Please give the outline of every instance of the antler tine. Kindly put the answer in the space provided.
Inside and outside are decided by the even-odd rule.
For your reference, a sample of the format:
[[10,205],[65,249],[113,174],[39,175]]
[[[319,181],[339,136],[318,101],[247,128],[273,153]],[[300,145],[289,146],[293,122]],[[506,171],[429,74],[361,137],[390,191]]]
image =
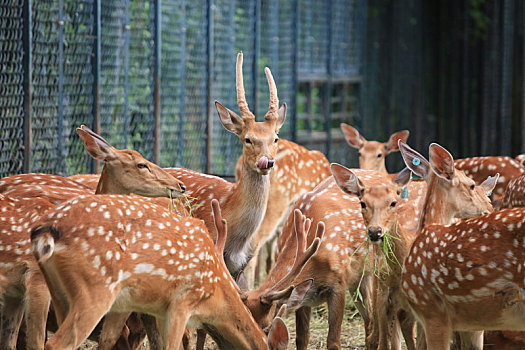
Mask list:
[[219,203],[219,201],[214,198],[211,202],[212,207],[212,211],[214,218],[214,223],[217,230],[217,236],[216,249],[218,257],[223,266],[226,267],[224,259],[224,249],[227,236],[227,224],[226,220],[222,218],[222,215]]
[[268,82],[270,94],[269,109],[266,115],[265,114],[265,119],[269,121],[277,120],[277,114],[279,106],[279,102],[278,98],[276,85],[271,71],[268,67],[265,67],[265,72]]
[[[294,220],[297,242],[296,256],[291,269],[284,277],[270,288],[263,296],[266,300],[275,300],[292,291],[293,287],[290,283],[298,276],[307,262],[317,251],[322,237],[324,233],[325,226],[323,222],[319,222],[317,226],[316,236],[310,246],[306,250],[306,237],[310,227],[311,221],[304,216],[298,209],[294,209]],[[279,291],[279,288],[282,288],[288,284],[290,285],[283,290]]]
[[236,75],[237,101],[240,109],[242,118],[256,119],[252,113],[249,109],[248,104],[246,100],[244,87],[242,66],[243,64],[243,55],[242,51],[237,54]]

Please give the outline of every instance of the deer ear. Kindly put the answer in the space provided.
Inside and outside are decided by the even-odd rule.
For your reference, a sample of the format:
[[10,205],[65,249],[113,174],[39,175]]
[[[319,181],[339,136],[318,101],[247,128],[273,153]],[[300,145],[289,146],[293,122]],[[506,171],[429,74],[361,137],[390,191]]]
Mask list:
[[394,182],[398,187],[398,193],[401,193],[402,189],[409,183],[411,179],[412,171],[407,167],[405,167],[396,177],[394,181]]
[[288,299],[285,303],[288,310],[292,310],[300,306],[304,300],[308,291],[311,287],[313,283],[313,279],[307,279],[294,287],[292,293]]
[[356,129],[349,125],[345,123],[341,123],[340,126],[345,138],[345,139],[350,146],[354,148],[359,149],[363,146],[366,141],[366,139],[360,135],[358,131]]
[[451,154],[443,147],[436,143],[432,143],[429,147],[429,160],[432,168],[437,175],[446,180],[453,181],[456,175],[454,164],[454,160]]
[[286,118],[287,106],[286,102],[285,104],[284,102],[280,108],[279,108],[278,112],[278,116],[275,127],[275,132],[278,133],[278,132],[284,123]]
[[221,122],[225,129],[237,135],[241,134],[244,127],[244,120],[238,115],[236,113],[225,107],[217,101],[215,101],[216,108],[218,112]]
[[399,140],[400,140],[406,143],[406,141],[409,135],[409,131],[407,130],[403,130],[392,134],[389,139],[385,145],[385,149],[386,149],[388,153],[399,151],[399,144],[398,146]]
[[407,145],[407,144],[400,140],[398,141],[399,149],[405,164],[413,173],[425,179],[427,182],[430,169],[430,163],[420,154]]
[[274,350],[283,350],[287,349],[287,347],[289,340],[289,336],[288,331],[286,326],[280,317],[276,317],[273,322],[270,331],[268,335],[268,345],[269,349]]
[[343,192],[361,197],[363,193],[364,189],[364,185],[362,183],[352,171],[345,167],[341,165],[336,163],[332,163],[331,166],[332,173],[337,184]]
[[498,172],[496,175],[492,177],[490,176],[484,181],[480,185],[480,186],[485,192],[487,196],[491,196],[493,190],[497,184],[500,175]]
[[82,127],[76,129],[77,133],[81,138],[88,153],[94,158],[98,160],[105,161],[110,160],[115,158],[115,149],[105,140],[102,137],[95,133],[84,125],[80,126]]

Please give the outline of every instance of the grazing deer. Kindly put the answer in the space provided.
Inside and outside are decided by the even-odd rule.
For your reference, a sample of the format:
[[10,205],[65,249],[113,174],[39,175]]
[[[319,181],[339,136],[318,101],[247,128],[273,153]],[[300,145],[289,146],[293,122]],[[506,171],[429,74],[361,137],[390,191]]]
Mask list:
[[475,182],[480,183],[489,176],[499,172],[500,176],[498,182],[491,196],[491,199],[495,200],[503,195],[504,191],[510,180],[525,173],[525,167],[518,161],[510,157],[503,156],[499,157],[493,156],[487,157],[475,157],[455,160],[455,165],[456,169],[462,170],[466,175],[472,178]]
[[[280,318],[274,320],[268,339],[241,302],[235,283],[226,269],[223,258],[216,253],[214,244],[201,220],[176,216],[165,209],[138,198],[116,195],[80,196],[57,207],[31,231],[32,250],[45,277],[51,293],[60,327],[46,345],[46,349],[77,348],[107,311],[122,312],[138,311],[156,316],[167,349],[179,349],[186,323],[203,326],[222,347],[286,349],[288,338],[286,327]],[[212,204],[219,247],[226,241],[226,221],[222,220],[217,201]]]
[[237,95],[237,101],[241,112],[241,116],[227,108],[222,106],[219,102],[215,102],[222,125],[229,131],[237,135],[243,144],[243,162],[237,183],[233,184],[220,178],[181,168],[171,168],[165,169],[171,174],[184,181],[187,186],[187,193],[191,196],[197,198],[198,207],[194,209],[195,216],[204,221],[212,237],[216,237],[216,232],[211,219],[210,203],[213,198],[219,200],[230,229],[225,248],[225,260],[229,270],[234,277],[241,271],[250,259],[252,254],[251,247],[252,239],[262,220],[266,210],[270,186],[269,174],[274,165],[278,140],[278,132],[285,120],[286,112],[286,103],[280,109],[277,94],[277,89],[270,69],[264,68],[269,85],[270,97],[269,109],[265,116],[265,122],[256,122],[254,114],[250,111],[245,96],[242,69],[243,57],[242,52],[237,55],[236,73]]
[[[144,159],[138,152],[126,150],[117,150],[99,136],[84,126],[76,130],[81,137],[87,150],[92,156],[105,162],[96,193],[103,193],[107,191],[114,191],[121,194],[137,193],[142,195],[176,197],[183,193],[185,188],[182,182],[170,175],[154,164]],[[16,249],[10,254],[0,254],[0,276],[6,277],[5,288],[0,291],[2,297],[8,296],[14,300],[18,300],[16,308],[4,306],[1,310],[2,315],[12,322],[5,329],[18,329],[20,324],[17,315],[22,314],[25,306],[27,316],[27,343],[36,348],[42,348],[45,340],[42,326],[45,322],[50,298],[30,251],[27,246],[26,249]],[[12,177],[1,179],[5,192],[13,198],[0,203],[0,220],[4,218],[3,210],[7,211],[12,204],[20,207],[11,216],[9,221],[0,221],[0,228],[7,233],[14,241],[24,245],[29,244],[29,230],[24,211],[26,206],[24,198],[40,201],[44,198],[51,204],[59,204],[72,198],[93,191],[64,178],[46,174],[28,174],[19,178]],[[9,264],[15,259],[29,269],[16,268]],[[42,215],[51,208],[47,206],[38,206],[38,215]],[[13,226],[12,221],[23,221],[24,225]],[[0,344],[8,344],[3,333]],[[6,246],[0,238],[0,249]],[[16,342],[16,333],[13,340]]]
[[385,165],[385,159],[387,155],[393,152],[399,151],[398,144],[399,139],[405,143],[409,135],[409,130],[404,130],[396,132],[391,135],[386,143],[375,141],[368,141],[353,127],[342,122],[340,126],[347,143],[352,147],[358,149],[359,159],[359,164],[360,168],[381,171],[379,172],[387,173]]
[[[302,194],[312,190],[323,180],[331,175],[328,160],[321,152],[307,149],[288,140],[280,139],[277,150],[275,168],[270,174],[270,189],[266,211],[262,222],[253,239],[252,247],[254,256],[243,271],[249,288],[253,288],[255,280],[258,280],[256,265],[260,262],[259,254],[264,243],[272,239],[278,228],[284,221],[290,212],[293,205]],[[244,158],[240,157],[237,163],[236,172],[237,178],[239,178]]]
[[[343,191],[357,195],[360,199],[363,217],[368,233],[368,239],[375,244],[386,245],[387,256],[382,257],[388,267],[387,274],[380,274],[382,287],[375,313],[378,317],[379,329],[379,349],[388,349],[389,341],[392,349],[401,349],[397,321],[398,315],[402,316],[400,321],[404,321],[403,333],[408,349],[415,349],[413,331],[414,320],[400,287],[401,267],[411,245],[421,228],[415,232],[406,229],[403,223],[406,219],[407,212],[402,204],[398,206],[401,190],[409,180],[410,172],[407,168],[399,174],[394,183],[370,187],[365,185],[350,170],[333,163],[332,168],[335,178]],[[455,217],[471,217],[491,210],[490,204],[485,194],[495,186],[498,177],[489,179],[472,191],[473,181],[460,172],[453,169],[453,160],[449,154],[438,145],[431,146],[429,162],[400,141],[401,152],[405,161],[416,159],[420,164],[417,174],[424,177],[429,185],[424,203],[424,209],[421,213],[420,224],[450,224]],[[439,170],[449,172],[450,178],[441,178]],[[383,240],[386,233],[391,236],[387,243]],[[470,211],[465,211],[464,207],[469,207]],[[439,157],[436,157],[437,152],[441,152]]]
[[[453,330],[466,332],[486,330],[523,330],[525,317],[522,295],[524,286],[522,266],[525,259],[522,246],[523,241],[522,228],[525,213],[522,208],[508,209],[449,225],[427,225],[412,245],[405,263],[401,281],[402,288],[412,309],[424,326],[428,349],[448,349],[451,334]],[[482,338],[471,348],[482,348],[484,342]],[[450,174],[446,171],[441,175],[445,178],[450,178]],[[437,157],[447,157],[438,150]],[[464,206],[464,210],[468,210],[470,206]]]

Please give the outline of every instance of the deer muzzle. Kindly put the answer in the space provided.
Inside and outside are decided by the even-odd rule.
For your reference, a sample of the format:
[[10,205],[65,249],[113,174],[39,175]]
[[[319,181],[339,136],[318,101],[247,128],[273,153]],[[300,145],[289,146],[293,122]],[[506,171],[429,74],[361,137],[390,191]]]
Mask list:
[[377,242],[383,236],[381,227],[377,227],[371,226],[369,227],[368,228],[368,235],[369,237],[372,242]]
[[263,156],[258,160],[257,165],[259,169],[264,170],[272,168],[274,166],[274,162],[275,162],[273,159],[271,160],[267,158],[269,157]]

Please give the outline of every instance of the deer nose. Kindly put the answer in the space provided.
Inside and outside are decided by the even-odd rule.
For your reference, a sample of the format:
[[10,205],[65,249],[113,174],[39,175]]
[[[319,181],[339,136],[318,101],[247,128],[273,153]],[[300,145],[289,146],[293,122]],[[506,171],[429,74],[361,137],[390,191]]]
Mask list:
[[378,241],[382,236],[382,229],[379,227],[372,227],[372,226],[368,228],[368,233],[369,237],[372,242]]
[[275,161],[273,160],[268,160],[268,164],[267,166],[268,168],[272,168],[274,165]]

